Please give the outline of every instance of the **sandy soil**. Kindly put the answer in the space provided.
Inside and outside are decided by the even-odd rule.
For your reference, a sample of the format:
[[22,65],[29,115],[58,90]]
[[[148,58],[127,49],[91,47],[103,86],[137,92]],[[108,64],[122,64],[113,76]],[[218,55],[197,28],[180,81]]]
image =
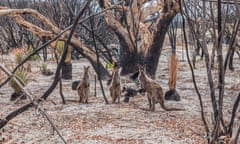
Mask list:
[[[90,104],[80,104],[76,102],[69,101],[63,106],[59,92],[59,88],[56,88],[46,101],[40,105],[50,117],[55,124],[66,141],[72,144],[84,143],[99,144],[109,144],[118,143],[127,144],[150,143],[154,144],[158,143],[169,144],[192,144],[196,143],[200,144],[207,143],[205,136],[203,124],[201,120],[200,113],[199,101],[192,82],[191,72],[186,60],[186,56],[182,59],[182,53],[178,51],[179,59],[179,69],[177,85],[177,90],[181,96],[181,102],[166,101],[166,106],[173,107],[184,108],[186,111],[180,111],[166,112],[157,105],[155,112],[150,112],[142,109],[148,108],[147,98],[143,95],[139,95],[130,99],[129,103],[122,102],[123,97],[120,104],[105,104],[103,98],[99,85],[97,85],[97,97],[91,96],[89,100]],[[19,144],[30,144],[63,143],[57,134],[52,128],[47,120],[35,108],[31,108],[10,121],[4,128],[0,130],[0,143]],[[236,67],[234,72],[226,71],[224,107],[224,121],[229,122],[231,108],[238,93],[240,88],[240,60],[236,57],[234,65]],[[204,111],[207,116],[208,123],[211,123],[212,108],[205,66],[204,61],[199,60],[195,72],[197,84],[204,101]],[[39,97],[46,90],[53,80],[53,76],[44,76],[39,73],[39,62],[32,62],[33,68],[32,76],[32,81],[27,85],[27,89],[30,90],[35,97]],[[9,101],[10,94],[14,91],[6,84],[4,87],[0,89],[1,97],[0,105],[1,109],[0,114],[0,119],[28,102],[28,100],[22,100],[15,103]],[[80,79],[84,65],[89,65],[86,60],[82,59],[79,61],[73,61],[73,80],[64,80],[63,81],[64,90],[63,90],[65,98],[69,100],[79,100],[76,91],[71,90],[71,83],[74,80]],[[164,50],[159,63],[159,68],[157,72],[157,80],[166,92],[168,89],[168,55],[171,53],[167,50]],[[123,84],[130,86],[135,87],[134,83],[130,82],[126,77],[122,77]],[[56,66],[52,61],[47,63],[54,72]],[[104,81],[105,92],[110,101],[108,89]],[[217,81],[217,70],[213,71],[214,81]],[[94,77],[92,77],[92,95],[94,95]],[[238,110],[236,121],[240,119],[240,110]]]

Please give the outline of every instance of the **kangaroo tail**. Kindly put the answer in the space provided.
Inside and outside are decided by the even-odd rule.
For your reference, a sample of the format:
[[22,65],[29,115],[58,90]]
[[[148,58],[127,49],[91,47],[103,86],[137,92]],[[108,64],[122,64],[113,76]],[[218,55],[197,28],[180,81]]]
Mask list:
[[185,111],[185,109],[175,108],[170,108],[167,107],[163,108],[164,110],[169,111]]
[[185,111],[185,109],[175,108],[170,108],[165,106],[164,101],[160,103],[161,106],[164,110],[169,111]]

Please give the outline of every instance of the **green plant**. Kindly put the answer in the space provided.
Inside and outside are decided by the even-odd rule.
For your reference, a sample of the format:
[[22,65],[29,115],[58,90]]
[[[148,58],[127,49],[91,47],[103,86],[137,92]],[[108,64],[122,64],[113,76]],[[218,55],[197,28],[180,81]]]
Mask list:
[[31,56],[29,60],[31,61],[35,61],[38,60],[39,57],[36,55],[32,55],[34,56]]
[[[25,58],[25,54],[21,53],[16,53],[15,56],[15,62],[16,64],[20,64],[24,59]],[[21,71],[26,70],[27,72],[31,72],[31,64],[27,62],[28,63],[25,63],[19,68]]]
[[42,73],[42,74],[47,75],[52,75],[53,73],[54,72],[50,72],[52,71],[48,68],[46,63],[42,63],[41,67],[40,68],[40,69]]
[[[63,41],[57,41],[56,48],[57,53],[60,55],[62,55],[64,48],[64,46],[65,42]],[[71,61],[71,56],[72,46],[69,45],[67,51],[67,55],[64,62],[67,63]]]
[[[28,74],[26,74],[28,73],[22,70],[17,70],[15,74],[16,79],[24,86],[29,82],[30,78]],[[22,90],[21,88],[13,78],[9,81],[9,85],[13,88],[14,92],[19,94],[20,92],[21,94]]]
[[[28,52],[27,53],[29,54],[33,52],[33,47],[30,43],[30,45],[28,45]],[[31,56],[29,60],[34,61],[38,59],[39,57],[36,55],[32,55],[34,56]]]
[[16,53],[15,56],[16,56],[15,60],[16,64],[19,64],[24,60],[25,56],[23,53]]
[[108,69],[112,69],[113,68],[113,64],[111,63],[107,63],[105,67]]
[[42,63],[41,68],[42,71],[46,71],[47,69],[47,64],[46,63]]

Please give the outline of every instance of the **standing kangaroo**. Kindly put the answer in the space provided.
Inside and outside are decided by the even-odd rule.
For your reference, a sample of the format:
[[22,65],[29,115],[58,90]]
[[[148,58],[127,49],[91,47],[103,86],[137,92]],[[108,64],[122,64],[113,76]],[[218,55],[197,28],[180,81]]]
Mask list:
[[79,84],[77,88],[79,99],[79,103],[88,103],[88,98],[90,91],[90,83],[89,76],[90,78],[89,73],[89,66],[85,67],[84,65],[84,72],[83,77]]
[[115,103],[116,101],[117,99],[118,101],[117,100],[118,104],[120,101],[121,91],[122,93],[121,88],[121,83],[119,71],[119,67],[118,66],[114,64],[113,68],[112,79],[109,87],[110,95],[112,99],[112,103]]
[[182,110],[184,109],[170,108],[166,107],[164,103],[164,99],[163,90],[161,86],[155,81],[149,77],[147,76],[146,72],[146,68],[147,67],[138,65],[139,69],[139,74],[138,78],[142,89],[144,89],[147,94],[147,96],[149,104],[149,110],[151,111],[155,111],[155,105],[156,103],[160,103],[160,105],[163,109],[169,111],[178,110]]

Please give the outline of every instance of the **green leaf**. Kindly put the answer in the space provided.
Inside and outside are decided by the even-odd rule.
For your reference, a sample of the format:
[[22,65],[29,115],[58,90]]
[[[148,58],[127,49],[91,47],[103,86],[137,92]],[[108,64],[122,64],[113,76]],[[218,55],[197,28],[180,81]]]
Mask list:
[[113,68],[113,64],[111,63],[107,63],[106,66],[106,68],[110,69]]

